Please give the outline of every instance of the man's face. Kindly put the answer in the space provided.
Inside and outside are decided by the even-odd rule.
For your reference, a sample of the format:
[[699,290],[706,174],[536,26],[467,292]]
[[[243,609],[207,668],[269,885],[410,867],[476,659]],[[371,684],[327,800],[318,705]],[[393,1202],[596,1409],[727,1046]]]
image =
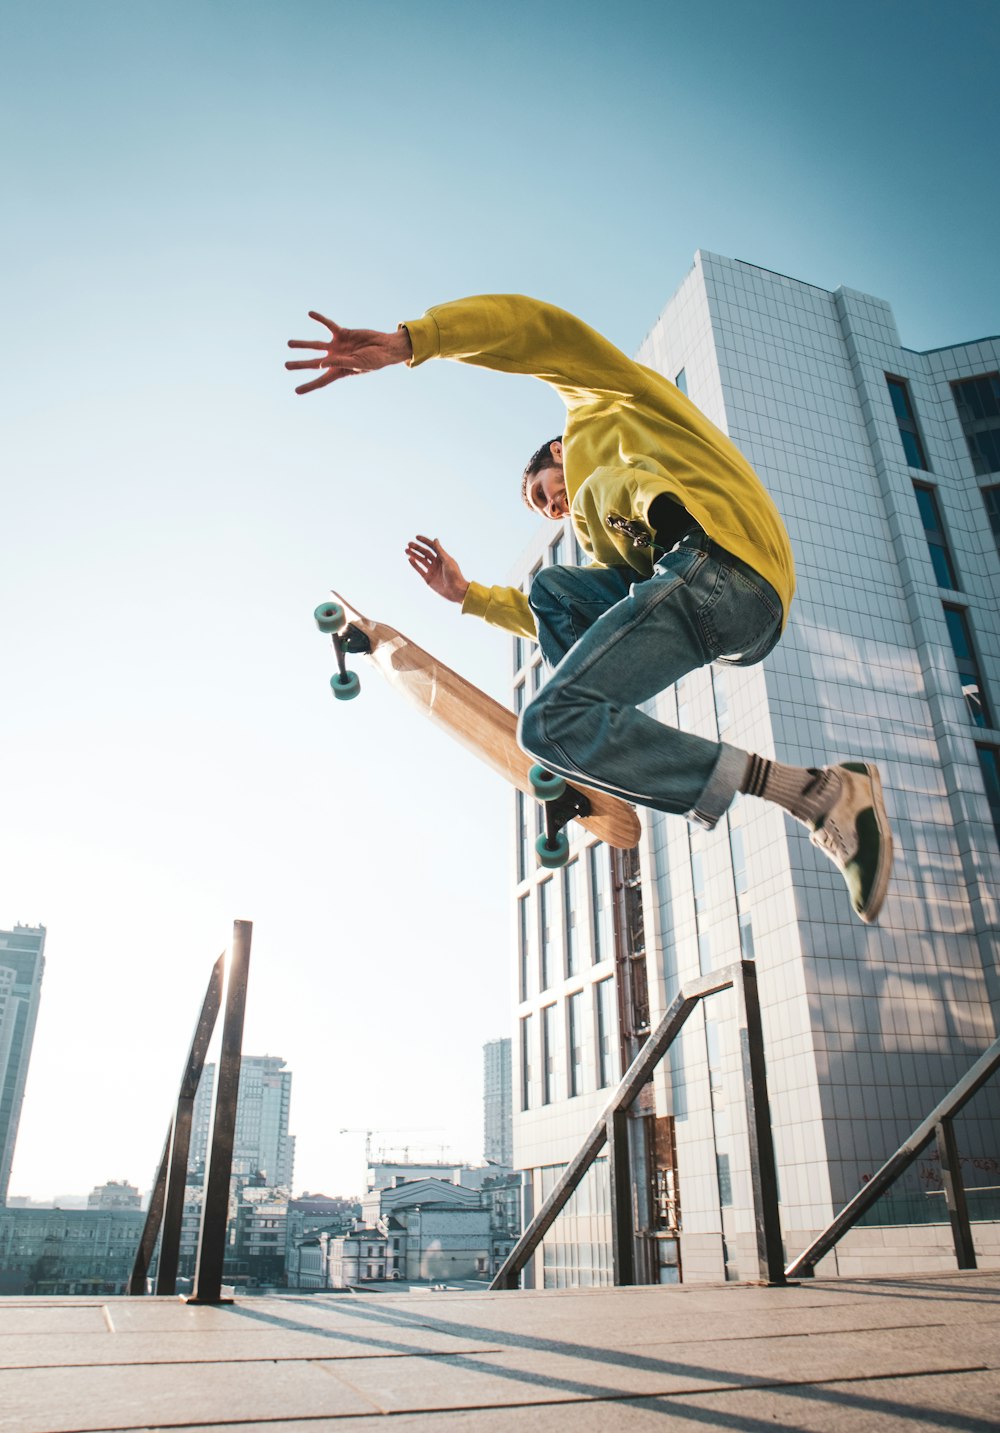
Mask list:
[[550,446],[552,454],[552,466],[543,469],[532,477],[526,489],[526,495],[529,506],[540,515],[555,521],[560,521],[569,513],[570,508],[567,496],[563,463],[563,444],[555,440]]

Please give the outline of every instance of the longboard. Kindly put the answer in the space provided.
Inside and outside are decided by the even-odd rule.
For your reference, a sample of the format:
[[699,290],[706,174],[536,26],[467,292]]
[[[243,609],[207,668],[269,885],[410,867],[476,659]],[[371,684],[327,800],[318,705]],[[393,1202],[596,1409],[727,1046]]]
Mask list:
[[[641,828],[636,810],[622,799],[574,782],[548,778],[557,794],[554,798],[545,792],[544,774],[516,741],[517,715],[389,625],[370,619],[335,591],[333,601],[316,608],[316,623],[333,637],[340,672],[330,680],[335,696],[354,696],[360,684],[355,674],[346,670],[345,653],[361,652],[368,656],[388,683],[422,713],[519,790],[545,802],[548,824],[562,827],[567,819],[574,819],[607,844],[625,850],[637,845]],[[543,864],[562,864],[547,860],[539,849]]]

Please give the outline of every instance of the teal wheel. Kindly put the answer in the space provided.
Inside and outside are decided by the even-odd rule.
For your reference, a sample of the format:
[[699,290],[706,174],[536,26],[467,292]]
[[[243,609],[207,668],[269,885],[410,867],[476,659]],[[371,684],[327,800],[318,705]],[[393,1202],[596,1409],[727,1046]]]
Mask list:
[[529,778],[535,797],[540,801],[545,802],[557,799],[563,794],[566,788],[566,782],[562,777],[550,772],[538,764],[531,766],[529,773]]
[[334,602],[325,602],[315,609],[314,617],[320,632],[332,634],[340,630],[345,624],[345,616],[344,609],[338,604]]
[[540,865],[546,868],[560,868],[567,864],[569,853],[569,841],[565,831],[560,829],[551,844],[547,835],[543,833],[537,840],[535,844],[535,849]]
[[331,677],[330,684],[333,695],[338,700],[350,700],[359,694],[361,687],[360,681],[356,673],[348,671],[342,675],[338,673]]

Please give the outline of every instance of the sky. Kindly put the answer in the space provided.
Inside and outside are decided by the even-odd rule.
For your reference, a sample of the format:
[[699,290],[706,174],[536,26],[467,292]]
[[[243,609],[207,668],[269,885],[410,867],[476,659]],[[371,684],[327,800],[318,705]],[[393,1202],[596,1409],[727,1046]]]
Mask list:
[[632,4],[369,0],[163,0],[7,6],[0,24],[3,221],[0,231],[2,486],[0,490],[0,925],[45,924],[48,962],[10,1193],[45,1199],[121,1178],[149,1188],[208,972],[237,918],[254,921],[245,1052],[283,1056],[292,1070],[297,1189],[350,1195],[363,1188],[363,1140],[482,1158],[482,1043],[510,1032],[512,972],[512,803],[508,789],[370,676],[357,702],[331,701],[332,654],[310,614],[331,588],[405,633],[508,702],[509,641],[426,590],[402,557],[413,533],[436,535],[478,581],[503,583],[540,522],[519,504],[519,473],[531,451],[560,428],[561,404],[542,384],[441,362],[387,371],[296,398],[284,343],[312,335],[311,308],[352,326],[391,329],[436,303],[478,292],[524,292],[566,307],[632,354],[703,248],[832,289],[843,283],[891,302],[904,345],[923,350],[1000,332],[996,150],[1000,5],[994,0],[639,0]]

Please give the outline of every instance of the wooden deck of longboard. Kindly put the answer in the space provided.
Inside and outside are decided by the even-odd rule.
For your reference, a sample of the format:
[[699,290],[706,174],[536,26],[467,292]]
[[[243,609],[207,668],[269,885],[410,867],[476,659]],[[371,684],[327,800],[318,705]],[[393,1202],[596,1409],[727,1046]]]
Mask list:
[[[351,623],[366,634],[371,644],[370,660],[390,684],[419,710],[517,788],[529,795],[534,795],[527,773],[535,761],[516,744],[517,716],[390,625],[371,620],[335,591],[333,597],[344,609]],[[573,781],[569,784],[586,795],[592,807],[589,816],[577,818],[583,826],[608,844],[626,850],[637,844],[641,830],[636,810],[623,800]]]

